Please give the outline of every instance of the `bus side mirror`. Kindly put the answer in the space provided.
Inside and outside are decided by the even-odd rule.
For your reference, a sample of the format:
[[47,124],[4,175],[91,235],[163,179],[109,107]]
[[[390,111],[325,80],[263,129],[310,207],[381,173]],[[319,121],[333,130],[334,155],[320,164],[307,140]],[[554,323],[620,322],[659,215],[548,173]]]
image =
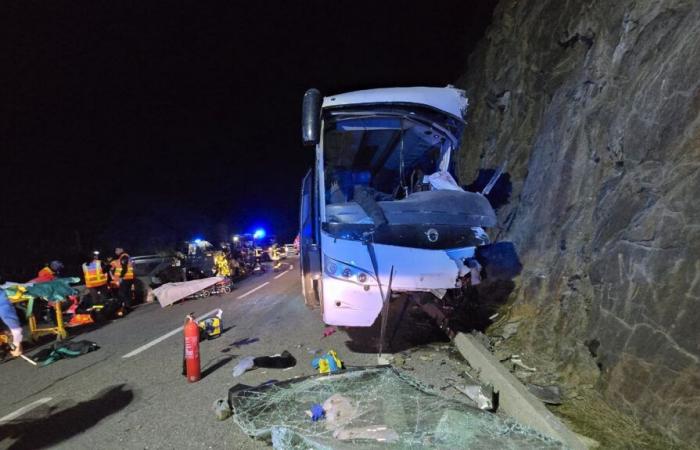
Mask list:
[[318,144],[320,140],[320,126],[321,94],[319,90],[313,88],[306,91],[303,98],[302,113],[302,141],[305,146],[312,146]]

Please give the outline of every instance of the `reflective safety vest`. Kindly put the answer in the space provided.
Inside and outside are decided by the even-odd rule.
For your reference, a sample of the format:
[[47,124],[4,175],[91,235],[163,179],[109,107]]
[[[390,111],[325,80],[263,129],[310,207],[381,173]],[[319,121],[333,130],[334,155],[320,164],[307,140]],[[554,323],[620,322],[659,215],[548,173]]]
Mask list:
[[36,279],[42,281],[51,281],[56,278],[55,277],[55,272],[48,266],[46,266],[39,271]]
[[108,278],[107,273],[103,272],[101,262],[98,260],[94,260],[89,264],[83,264],[82,267],[84,275],[86,287],[90,288],[94,288],[103,286],[107,284]]
[[134,278],[133,264],[128,254],[122,253],[115,259],[111,263],[111,271],[113,282],[118,282],[121,278],[122,266],[121,262],[122,258],[127,257],[128,261],[126,271],[123,277],[124,280],[133,280]]
[[214,263],[216,271],[217,276],[227,277],[231,275],[231,271],[228,260],[227,260],[225,255],[221,252],[215,252],[214,257]]

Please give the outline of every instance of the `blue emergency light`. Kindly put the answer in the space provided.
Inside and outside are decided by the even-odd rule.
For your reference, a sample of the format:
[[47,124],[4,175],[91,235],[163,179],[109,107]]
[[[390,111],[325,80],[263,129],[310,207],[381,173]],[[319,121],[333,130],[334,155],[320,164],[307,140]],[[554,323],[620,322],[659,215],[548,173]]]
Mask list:
[[266,235],[266,233],[264,229],[260,228],[254,231],[253,238],[256,239],[261,239],[265,237]]

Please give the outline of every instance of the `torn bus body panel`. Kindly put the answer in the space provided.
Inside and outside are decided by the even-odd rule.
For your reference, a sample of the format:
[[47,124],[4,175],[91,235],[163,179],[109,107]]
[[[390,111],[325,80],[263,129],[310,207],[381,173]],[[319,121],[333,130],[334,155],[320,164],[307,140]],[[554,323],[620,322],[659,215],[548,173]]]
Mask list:
[[464,265],[460,261],[474,256],[474,247],[463,248],[456,257],[445,250],[435,250],[378,244],[373,244],[378,267],[379,283],[375,274],[370,256],[364,243],[352,240],[332,238],[324,233],[322,237],[322,246],[325,256],[323,294],[325,323],[332,325],[355,326],[371,326],[381,311],[383,299],[379,287],[380,282],[386,290],[391,268],[395,267],[391,288],[393,292],[428,292],[439,289],[450,289],[458,287],[458,280]]
[[394,271],[391,291],[402,293],[423,292],[439,293],[461,287],[463,278],[474,273],[476,248],[491,243],[485,229],[497,226],[496,215],[489,202],[482,194],[463,190],[456,179],[454,158],[465,123],[464,119],[468,103],[463,91],[452,88],[417,88],[379,89],[354,92],[324,98],[321,111],[320,139],[317,146],[316,173],[321,270],[318,296],[323,305],[324,320],[327,324],[350,326],[371,326],[380,313],[392,266]]

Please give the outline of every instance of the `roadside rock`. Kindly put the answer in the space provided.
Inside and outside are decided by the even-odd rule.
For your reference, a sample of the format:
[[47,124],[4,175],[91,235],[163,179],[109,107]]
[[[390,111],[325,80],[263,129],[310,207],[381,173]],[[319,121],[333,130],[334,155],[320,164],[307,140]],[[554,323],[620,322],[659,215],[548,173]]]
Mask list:
[[464,185],[474,179],[480,169],[491,169],[505,164],[514,186],[510,202],[497,211],[503,227],[496,238],[514,241],[524,268],[511,295],[509,315],[519,318],[515,353],[537,356],[536,368],[555,371],[564,385],[591,384],[598,387],[608,401],[672,437],[700,446],[700,378],[700,219],[700,45],[700,2],[689,0],[614,2],[599,0],[580,2],[502,0],[497,4],[492,25],[468,62],[469,70],[456,84],[466,90],[471,103],[459,171]]
[[517,333],[519,322],[508,322],[503,328],[501,332],[501,337],[504,339],[509,339],[509,338]]
[[562,404],[562,396],[561,391],[559,387],[555,385],[545,386],[541,386],[533,384],[527,384],[526,386],[530,392],[543,402],[548,404],[557,405]]

